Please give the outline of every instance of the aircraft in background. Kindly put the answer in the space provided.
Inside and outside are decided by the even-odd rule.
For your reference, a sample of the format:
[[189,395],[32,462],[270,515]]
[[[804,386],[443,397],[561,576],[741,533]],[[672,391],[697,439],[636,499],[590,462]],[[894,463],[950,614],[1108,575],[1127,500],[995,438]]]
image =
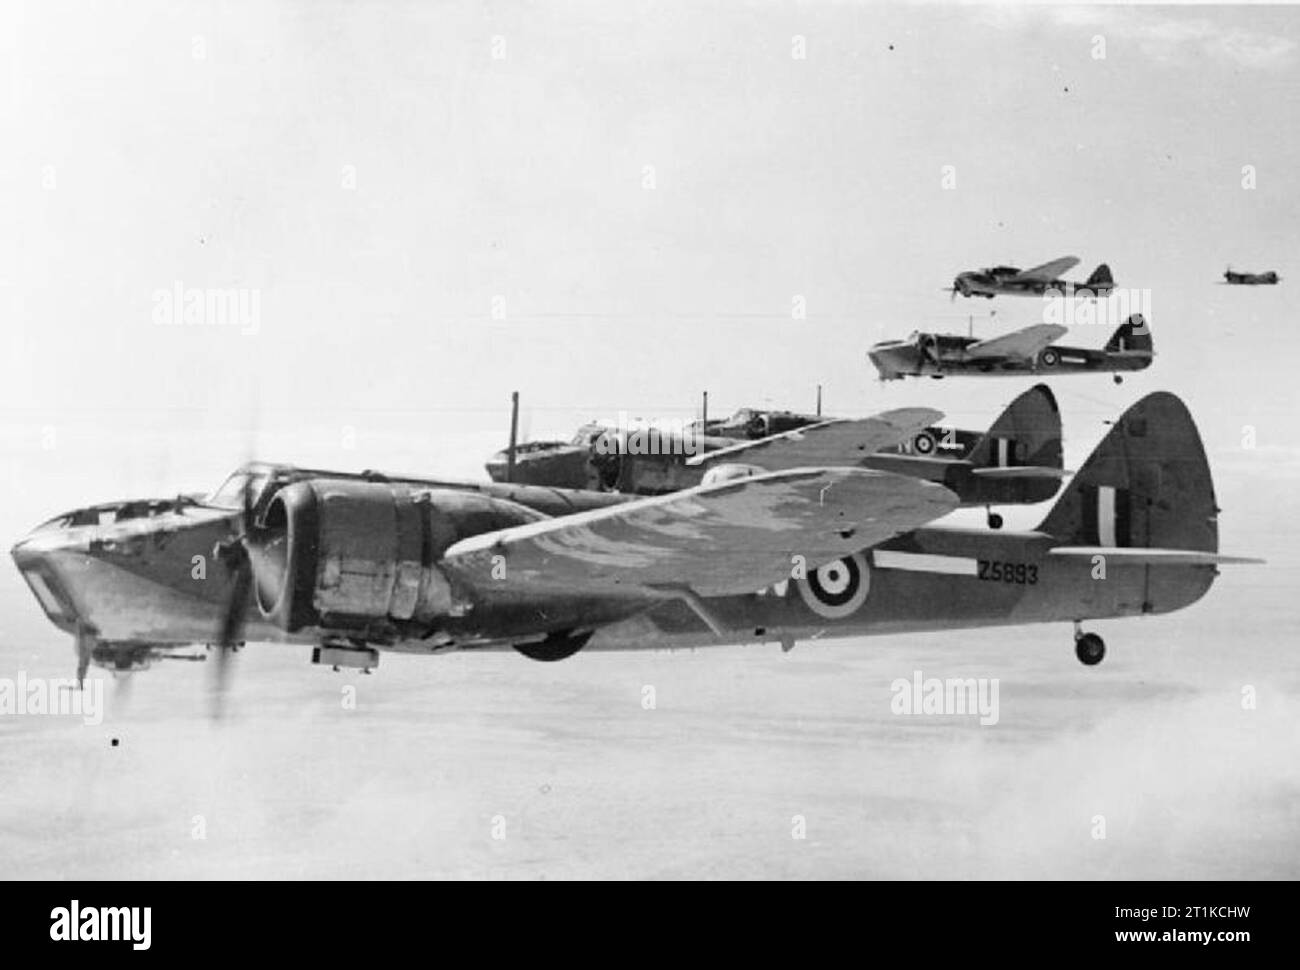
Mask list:
[[762,409],[743,406],[728,418],[692,422],[688,429],[692,433],[702,433],[706,436],[739,440],[754,440],[797,429],[826,420],[819,414],[814,415],[786,410]]
[[[485,465],[490,478],[498,483],[510,481],[567,488],[630,491],[648,495],[653,492],[629,483],[621,474],[624,458],[629,450],[629,429],[595,421],[582,425],[569,440],[547,440],[514,444],[514,470],[512,474],[510,447],[495,453]],[[709,451],[822,422],[822,416],[789,411],[743,407],[727,418],[691,421],[681,434],[654,429],[654,439],[661,450],[681,455],[698,450]]]
[[[1058,622],[1074,624],[1075,655],[1089,666],[1103,659],[1105,644],[1081,625],[1088,619],[1162,614],[1193,604],[1209,590],[1221,564],[1246,561],[1218,555],[1217,507],[1204,447],[1183,402],[1168,392],[1145,396],[1120,417],[1036,529],[1014,533],[929,525],[958,505],[957,495],[938,483],[869,468],[744,469],[682,492],[652,497],[304,470],[274,465],[246,465],[215,493],[198,500],[121,503],[53,518],[12,549],[12,558],[52,623],[73,636],[82,677],[91,662],[117,670],[139,669],[188,645],[216,646],[219,699],[230,652],[248,640],[310,646],[314,663],[369,670],[385,650],[427,655],[455,650],[514,649],[536,660],[560,660],[582,650],[628,650],[775,642],[788,650],[799,640]],[[897,445],[917,432],[899,423]]]
[[1257,274],[1253,273],[1234,272],[1229,266],[1224,273],[1224,283],[1230,285],[1270,285],[1278,283],[1280,278],[1275,270]]
[[893,380],[911,376],[1010,376],[1053,373],[1114,373],[1115,383],[1122,382],[1121,372],[1138,371],[1150,366],[1154,353],[1150,328],[1141,314],[1135,314],[1119,327],[1101,350],[1053,346],[1068,331],[1068,327],[1054,324],[1039,324],[987,340],[962,335],[915,332],[906,339],[878,342],[867,352],[882,380]]
[[[578,431],[572,444],[517,447],[512,481],[522,484],[593,489],[639,495],[667,494],[704,484],[736,461],[751,462],[769,471],[812,466],[853,466],[889,471],[937,482],[954,492],[963,508],[1043,502],[1055,495],[1064,476],[1061,423],[1058,405],[1050,389],[1040,384],[1019,395],[985,433],[935,425],[938,413],[906,408],[859,421],[743,409],[731,419],[707,423],[710,433],[725,428],[755,436],[731,439],[710,435],[688,449],[670,437],[658,438],[647,454],[619,431],[589,424]],[[877,422],[889,422],[884,433],[892,438],[894,427],[907,420],[931,422],[897,444],[872,449]],[[486,467],[494,481],[504,482],[509,474],[508,450],[495,454]],[[989,509],[988,521],[991,528],[1001,528],[1002,517]],[[764,437],[760,431],[784,426],[788,429]]]
[[1075,256],[1066,256],[1027,270],[1009,266],[998,266],[975,271],[968,271],[958,274],[949,290],[953,300],[959,294],[965,297],[982,296],[991,299],[997,295],[1016,295],[1039,296],[1050,290],[1082,297],[1107,295],[1115,286],[1109,267],[1105,264],[1099,265],[1082,285],[1060,279],[1061,274],[1066,273],[1081,261]]

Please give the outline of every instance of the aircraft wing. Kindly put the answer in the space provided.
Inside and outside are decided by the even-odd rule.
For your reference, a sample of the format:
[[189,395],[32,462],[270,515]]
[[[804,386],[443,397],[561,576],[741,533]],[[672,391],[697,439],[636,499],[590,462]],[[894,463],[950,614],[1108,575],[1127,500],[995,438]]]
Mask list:
[[914,478],[861,469],[817,468],[790,470],[728,481],[470,537],[451,545],[439,565],[478,591],[564,596],[699,597],[747,593],[790,578],[798,555],[811,570],[944,515],[958,504],[957,496],[941,486]]
[[1011,333],[969,345],[965,350],[969,358],[1007,358],[1032,360],[1042,350],[1068,331],[1068,327],[1052,324],[1037,324]]
[[861,458],[905,440],[924,428],[938,423],[943,417],[942,412],[927,408],[905,408],[887,411],[869,418],[856,420],[836,419],[693,456],[686,463],[692,466],[713,465],[736,461],[754,464],[768,471],[797,468],[846,466]]
[[1072,256],[1065,256],[1033,268],[1022,271],[1012,279],[1019,281],[1034,281],[1051,282],[1059,278],[1079,263],[1080,258]]

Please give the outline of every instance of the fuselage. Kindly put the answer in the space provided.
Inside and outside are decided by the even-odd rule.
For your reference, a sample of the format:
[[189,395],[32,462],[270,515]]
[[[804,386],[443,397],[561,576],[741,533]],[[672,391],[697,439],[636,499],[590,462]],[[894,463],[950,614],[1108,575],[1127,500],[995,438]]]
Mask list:
[[1080,298],[1101,297],[1110,293],[1114,287],[1114,282],[1098,281],[1087,283],[1076,283],[1060,279],[1053,280],[1017,279],[1018,269],[1010,267],[1002,267],[989,270],[963,272],[954,279],[953,291],[967,297],[980,296],[988,298],[1000,295],[1040,296],[1051,291]]
[[632,621],[597,631],[586,649],[634,649],[640,646],[695,646],[724,643],[819,639],[1017,625],[1165,613],[1188,606],[1206,594],[1217,572],[1212,566],[1149,566],[1109,564],[1105,580],[1098,580],[1096,563],[1054,556],[1048,551],[1056,541],[1040,533],[999,533],[932,526],[922,528],[855,555],[855,572],[840,563],[755,595],[709,600],[709,606],[728,632],[723,638],[711,633],[687,607],[672,602]]
[[1226,283],[1240,285],[1269,285],[1276,284],[1280,279],[1276,271],[1270,271],[1260,274],[1237,272],[1228,270],[1224,275]]

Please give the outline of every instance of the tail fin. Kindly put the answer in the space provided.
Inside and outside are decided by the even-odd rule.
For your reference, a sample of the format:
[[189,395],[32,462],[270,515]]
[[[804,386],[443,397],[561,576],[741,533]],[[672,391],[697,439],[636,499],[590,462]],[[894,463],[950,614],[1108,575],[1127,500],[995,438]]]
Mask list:
[[1121,417],[1085,463],[1038,529],[1058,542],[1047,553],[1054,560],[1085,565],[1095,583],[1089,600],[1103,615],[1167,613],[1198,601],[1212,585],[1219,565],[1260,561],[1218,555],[1217,508],[1208,464],[1201,438],[1182,400],[1166,392],[1156,392],[1135,403]]
[[1178,397],[1167,392],[1156,392],[1141,399],[1122,415],[1075,476],[1039,528],[1065,546],[1190,551],[1213,554],[1218,551],[1217,508],[1208,464],[1201,438],[1186,407]]
[[[1063,468],[1062,431],[1059,409],[1055,397],[1046,384],[1038,384],[1017,397],[996,420],[971,451],[967,460],[977,468],[999,468],[1032,466],[1057,469]],[[1054,484],[1048,497],[1056,491]]]
[[1119,326],[1105,346],[1105,350],[1110,353],[1124,352],[1153,354],[1153,344],[1150,327],[1142,314],[1134,314]]
[[1084,286],[1094,288],[1099,286],[1112,287],[1114,283],[1110,268],[1104,263],[1098,266],[1088,278]]

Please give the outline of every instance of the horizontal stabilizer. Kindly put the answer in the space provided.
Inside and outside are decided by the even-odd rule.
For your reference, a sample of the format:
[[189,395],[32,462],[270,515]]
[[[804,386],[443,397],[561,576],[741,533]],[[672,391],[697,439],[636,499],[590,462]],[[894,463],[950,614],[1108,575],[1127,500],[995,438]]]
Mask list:
[[1216,553],[1182,549],[1162,549],[1142,547],[1064,546],[1053,548],[1049,551],[1051,555],[1090,559],[1096,556],[1102,556],[1125,564],[1146,565],[1208,565],[1263,564],[1265,560],[1256,558],[1227,556]]
[[1062,479],[1074,473],[1071,470],[1039,466],[1008,466],[1006,467],[994,467],[976,468],[972,470],[972,474],[982,477],[998,479]]

